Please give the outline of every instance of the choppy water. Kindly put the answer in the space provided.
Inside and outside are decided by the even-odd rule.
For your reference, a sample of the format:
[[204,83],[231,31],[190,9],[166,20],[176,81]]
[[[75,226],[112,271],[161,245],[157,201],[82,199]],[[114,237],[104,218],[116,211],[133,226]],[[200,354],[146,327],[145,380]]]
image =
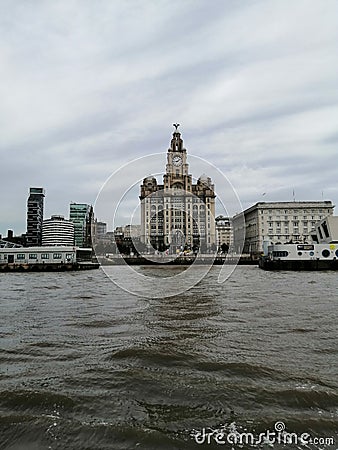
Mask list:
[[[133,449],[154,450],[244,448],[319,449],[338,448],[338,418],[337,273],[321,272],[304,273],[288,272],[265,272],[253,266],[239,266],[225,284],[218,284],[216,267],[196,286],[187,292],[171,298],[151,299],[136,297],[116,287],[101,270],[79,273],[48,273],[0,274],[1,303],[0,352],[0,448],[8,450],[72,449],[77,450]],[[223,431],[224,435],[249,432],[257,438],[262,431],[273,430],[276,421],[283,421],[287,431],[322,438],[333,437],[336,444],[324,443],[307,445],[278,443],[233,445],[216,442],[210,430]],[[200,444],[203,428],[211,443]],[[138,270],[154,274],[157,268],[149,267]],[[124,267],[110,268],[123,275]]]

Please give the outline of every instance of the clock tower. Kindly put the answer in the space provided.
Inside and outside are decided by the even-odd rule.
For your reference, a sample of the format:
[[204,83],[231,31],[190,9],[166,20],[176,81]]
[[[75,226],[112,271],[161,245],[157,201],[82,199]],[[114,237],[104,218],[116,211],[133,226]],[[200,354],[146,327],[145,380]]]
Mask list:
[[202,251],[212,249],[216,242],[214,217],[215,213],[215,200],[214,185],[209,177],[202,175],[194,185],[192,176],[189,172],[189,166],[187,162],[187,151],[184,147],[181,134],[178,130],[179,124],[173,124],[175,128],[167,154],[166,172],[163,177],[163,184],[158,184],[155,177],[148,177],[144,179],[141,188],[141,241],[147,244],[148,250],[152,249],[163,251],[169,247],[173,251],[192,250],[198,248]]
[[187,159],[187,150],[183,146],[183,141],[181,135],[178,131],[179,124],[174,124],[175,131],[171,140],[170,148],[168,149],[167,156],[166,174],[164,176],[164,183],[165,187],[170,188],[175,184],[180,184],[180,189],[186,189],[191,183],[191,175],[189,179]]

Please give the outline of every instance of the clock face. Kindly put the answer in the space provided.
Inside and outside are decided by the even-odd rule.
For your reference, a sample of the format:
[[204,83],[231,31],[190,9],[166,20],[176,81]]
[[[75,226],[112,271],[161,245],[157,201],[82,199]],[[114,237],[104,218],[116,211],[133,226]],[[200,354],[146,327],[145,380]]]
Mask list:
[[173,157],[172,161],[175,166],[181,166],[182,164],[182,158],[179,156],[177,155]]

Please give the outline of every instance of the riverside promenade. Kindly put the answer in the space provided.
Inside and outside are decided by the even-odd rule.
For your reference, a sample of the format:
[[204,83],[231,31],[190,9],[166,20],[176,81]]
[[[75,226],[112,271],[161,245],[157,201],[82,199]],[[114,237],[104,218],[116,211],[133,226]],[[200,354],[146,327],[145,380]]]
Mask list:
[[132,265],[189,265],[193,264],[206,265],[221,265],[225,264],[234,265],[240,264],[241,265],[258,265],[258,259],[252,259],[249,255],[241,256],[235,256],[231,255],[221,256],[220,255],[214,256],[209,254],[205,254],[194,256],[180,255],[176,257],[173,255],[169,256],[155,255],[135,256],[115,254],[107,257],[100,256],[96,257],[101,265],[121,265],[125,264]]

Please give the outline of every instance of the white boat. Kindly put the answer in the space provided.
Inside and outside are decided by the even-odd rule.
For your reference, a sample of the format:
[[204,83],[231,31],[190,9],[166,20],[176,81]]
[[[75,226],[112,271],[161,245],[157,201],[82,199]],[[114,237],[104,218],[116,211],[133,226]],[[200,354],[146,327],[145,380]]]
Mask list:
[[265,255],[260,258],[259,263],[259,267],[266,270],[338,270],[338,216],[330,216],[323,219],[316,224],[315,232],[312,236],[312,243],[303,243],[273,244],[269,246]]
[[92,248],[83,248],[64,246],[51,246],[29,247],[21,247],[17,246],[13,247],[7,246],[0,248],[0,271],[38,271],[61,270],[73,270],[94,269],[99,267],[99,264],[92,262]]
[[262,256],[259,261],[259,267],[266,270],[338,270],[338,244],[321,244],[313,243],[311,244],[275,244],[268,247],[267,255]]

